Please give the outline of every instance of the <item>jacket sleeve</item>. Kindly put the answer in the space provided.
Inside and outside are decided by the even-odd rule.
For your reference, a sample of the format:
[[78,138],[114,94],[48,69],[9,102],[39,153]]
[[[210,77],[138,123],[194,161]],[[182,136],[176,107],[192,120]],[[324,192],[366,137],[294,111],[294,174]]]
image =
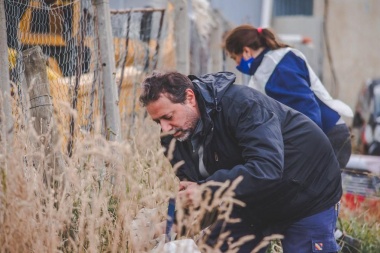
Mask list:
[[234,181],[237,177],[242,176],[243,180],[237,187],[235,191],[236,197],[240,199],[251,198],[253,194],[258,193],[270,188],[279,181],[282,177],[284,165],[284,144],[281,129],[281,124],[276,114],[251,99],[247,99],[238,103],[234,103],[224,112],[225,118],[228,118],[228,125],[230,132],[234,137],[239,147],[242,151],[242,157],[246,163],[237,165],[232,168],[218,170],[205,180],[210,181],[224,182],[227,180]]
[[284,104],[304,114],[314,121],[318,126],[322,128],[321,111],[315,95],[310,87],[309,74],[306,63],[299,57],[298,57],[291,52],[285,56],[277,66],[268,81],[265,87],[265,91],[267,95]]

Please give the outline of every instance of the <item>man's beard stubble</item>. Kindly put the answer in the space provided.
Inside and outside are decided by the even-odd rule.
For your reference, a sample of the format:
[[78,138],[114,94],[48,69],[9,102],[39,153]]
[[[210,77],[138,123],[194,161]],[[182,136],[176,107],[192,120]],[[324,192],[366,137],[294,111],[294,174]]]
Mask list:
[[186,117],[187,119],[185,125],[186,129],[180,128],[173,129],[175,130],[175,133],[180,131],[181,132],[183,133],[182,136],[176,137],[177,140],[181,142],[185,141],[191,136],[194,131],[195,127],[196,126],[199,119],[199,118],[193,111],[189,110],[187,113]]

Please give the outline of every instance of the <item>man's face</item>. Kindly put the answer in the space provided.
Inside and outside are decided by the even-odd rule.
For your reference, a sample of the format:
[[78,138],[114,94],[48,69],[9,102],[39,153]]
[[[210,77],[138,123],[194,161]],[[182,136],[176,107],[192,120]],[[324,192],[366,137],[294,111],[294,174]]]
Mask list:
[[169,98],[165,94],[161,94],[160,98],[156,101],[149,103],[146,107],[147,111],[153,120],[158,123],[161,127],[163,132],[166,133],[172,134],[174,138],[180,141],[185,141],[190,136],[194,129],[199,119],[199,112],[194,92],[190,89],[186,90],[186,94],[187,93],[185,102],[184,104],[171,102]]

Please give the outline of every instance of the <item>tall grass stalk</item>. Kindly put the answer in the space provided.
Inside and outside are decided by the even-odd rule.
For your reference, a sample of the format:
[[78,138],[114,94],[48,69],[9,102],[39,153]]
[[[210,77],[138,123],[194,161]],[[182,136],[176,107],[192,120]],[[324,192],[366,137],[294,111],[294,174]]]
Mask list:
[[[5,153],[2,147],[0,158],[0,252],[147,252],[152,246],[145,240],[140,240],[144,244],[134,245],[131,232],[131,224],[140,208],[157,208],[156,221],[163,220],[166,209],[166,200],[173,195],[176,180],[171,167],[163,155],[163,151],[159,144],[159,130],[148,121],[141,121],[136,129],[135,137],[121,143],[106,141],[99,133],[83,135],[76,144],[72,157],[62,155],[64,166],[62,173],[57,173],[56,169],[45,162],[47,158],[41,147],[35,147],[31,140],[35,133],[26,129],[20,131],[15,134],[11,153]],[[137,235],[142,238],[147,235],[142,234]],[[110,177],[115,179],[111,184]]]
[[[35,144],[40,136],[28,127],[20,128],[14,135],[11,152],[7,153],[4,147],[5,131],[0,133],[0,252],[150,252],[155,246],[159,253],[164,241],[154,239],[155,225],[166,219],[167,203],[168,199],[176,195],[178,184],[174,171],[165,156],[159,142],[159,127],[150,120],[140,115],[133,126],[135,135],[120,143],[106,141],[100,133],[99,127],[92,133],[83,133],[78,137],[72,157],[60,154],[64,166],[62,170],[57,169],[54,164],[46,162],[50,159],[44,151],[44,147]],[[203,231],[196,220],[217,208],[221,210],[216,217],[233,223],[228,217],[233,205],[245,205],[234,198],[233,190],[239,180],[211,185],[220,188],[212,199],[209,194],[205,194],[200,208],[192,209],[187,215],[182,208],[177,208],[178,227],[183,228],[184,234],[178,235],[178,239],[188,237],[192,237],[203,252],[215,252],[221,241],[213,247],[206,245],[202,233],[207,236],[207,230]],[[379,223],[377,219],[362,218],[357,215],[355,219],[343,211],[344,229],[350,234],[366,242],[362,252],[379,252]],[[231,243],[229,252],[236,252],[240,245],[251,237],[243,237],[240,241]],[[269,252],[282,252],[279,244],[272,243]],[[267,238],[266,245],[271,240],[279,240],[280,237]],[[228,231],[222,234],[221,239],[229,237]],[[62,145],[58,143],[54,150],[59,150]],[[181,203],[177,201],[177,207],[182,207]],[[29,125],[23,122],[18,125]]]
[[[351,209],[345,206],[345,204],[343,201],[340,216],[340,229],[344,231],[349,236],[356,239],[361,244],[355,245],[354,249],[358,251],[355,252],[372,253],[376,253],[380,252],[380,203],[377,197],[369,197],[369,199],[363,203],[359,205],[354,209]],[[341,247],[345,246],[343,242]]]

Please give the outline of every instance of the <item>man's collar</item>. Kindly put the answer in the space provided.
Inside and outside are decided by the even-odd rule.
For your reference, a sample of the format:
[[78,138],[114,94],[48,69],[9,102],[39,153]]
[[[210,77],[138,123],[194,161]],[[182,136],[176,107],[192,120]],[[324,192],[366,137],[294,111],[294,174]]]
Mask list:
[[191,134],[191,139],[190,139],[194,150],[198,150],[200,142],[200,135],[203,130],[203,123],[201,119],[199,119],[195,128],[192,135]]
[[195,138],[202,132],[203,128],[203,123],[201,119],[199,119],[195,128],[194,129],[194,130],[191,136],[192,139]]

